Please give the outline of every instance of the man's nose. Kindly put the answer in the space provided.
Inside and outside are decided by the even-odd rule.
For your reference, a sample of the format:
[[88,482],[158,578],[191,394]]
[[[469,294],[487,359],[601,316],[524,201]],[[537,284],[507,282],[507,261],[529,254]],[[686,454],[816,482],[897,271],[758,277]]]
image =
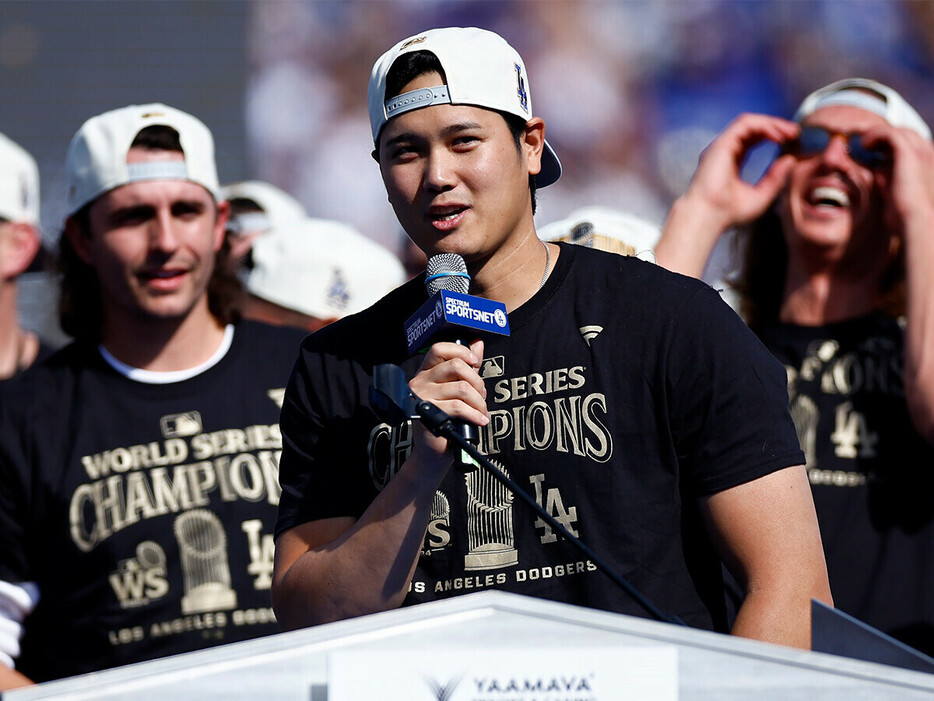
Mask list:
[[165,211],[159,210],[152,219],[149,226],[150,248],[154,250],[171,251],[177,247],[178,243],[178,238],[177,223],[169,211]]
[[841,134],[833,134],[830,139],[822,155],[823,160],[828,164],[840,167],[853,163],[853,159],[850,157],[847,135]]
[[450,189],[456,181],[455,158],[457,157],[445,148],[433,148],[429,153],[425,164],[424,183],[427,188],[439,191]]

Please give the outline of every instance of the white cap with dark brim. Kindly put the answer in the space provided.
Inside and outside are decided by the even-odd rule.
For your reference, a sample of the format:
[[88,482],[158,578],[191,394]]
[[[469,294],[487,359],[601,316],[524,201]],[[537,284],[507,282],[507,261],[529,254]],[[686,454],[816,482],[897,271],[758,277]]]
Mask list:
[[[518,52],[496,33],[478,28],[449,27],[429,30],[401,41],[380,57],[373,67],[368,90],[369,116],[374,143],[378,142],[380,132],[389,119],[411,110],[439,104],[470,105],[494,110],[517,116],[527,121],[533,117],[531,94],[524,62]],[[386,99],[386,79],[393,64],[400,56],[417,51],[426,51],[435,55],[443,68],[447,85],[434,88],[425,88]],[[544,187],[557,181],[561,174],[561,163],[546,140],[542,157],[541,171],[535,176],[537,187]]]

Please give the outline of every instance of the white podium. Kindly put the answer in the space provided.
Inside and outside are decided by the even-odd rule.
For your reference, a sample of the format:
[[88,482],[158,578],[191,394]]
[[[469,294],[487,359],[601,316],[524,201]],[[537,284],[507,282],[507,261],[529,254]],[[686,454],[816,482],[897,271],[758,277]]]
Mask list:
[[[665,677],[672,691],[658,696],[686,701],[717,700],[785,701],[789,699],[867,701],[934,699],[934,675],[814,652],[803,651],[632,617],[487,590],[442,601],[47,683],[3,694],[3,701],[25,701],[37,699],[154,701],[267,699],[305,701],[335,701],[341,673],[379,680],[385,692],[377,697],[456,701],[515,701],[618,700],[628,696],[587,674],[603,674],[598,661],[652,658],[671,661]],[[548,676],[592,681],[571,691],[557,692],[547,687]],[[411,687],[388,674],[407,664],[416,668]],[[457,675],[431,669],[441,655],[460,670]],[[555,671],[534,668],[539,657]],[[504,664],[516,667],[510,677],[502,673]],[[568,659],[556,668],[556,656]]]

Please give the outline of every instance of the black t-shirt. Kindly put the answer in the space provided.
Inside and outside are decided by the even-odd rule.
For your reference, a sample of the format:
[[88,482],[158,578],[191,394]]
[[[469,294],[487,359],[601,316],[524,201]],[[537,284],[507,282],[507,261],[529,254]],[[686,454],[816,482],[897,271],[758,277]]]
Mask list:
[[780,324],[763,333],[764,342],[787,369],[791,411],[807,461],[808,471],[820,524],[834,602],[838,608],[930,654],[934,654],[934,449],[913,429],[904,395],[903,369],[904,333],[896,320],[877,312],[861,318],[820,327],[804,327]]
[[285,384],[305,333],[243,321],[237,325],[230,350],[215,366],[188,380],[167,384],[136,383],[113,370],[94,347],[73,343],[2,388],[0,402],[0,580],[13,583],[36,582],[40,589],[40,603],[24,622],[25,635],[17,668],[38,682],[268,634],[278,630],[269,600],[273,555],[272,535],[279,497],[278,462],[281,445],[278,417]]
[[[39,339],[37,354],[32,363],[29,367],[40,364],[53,355],[56,349],[41,339]],[[28,368],[17,368],[12,376],[5,378],[0,378],[0,384],[1,384],[17,377],[28,369]]]
[[36,358],[34,360],[34,364],[39,364],[43,362],[53,355],[56,350],[56,348],[40,339]]
[[[511,336],[487,338],[481,374],[487,385],[491,424],[480,429],[480,448],[555,517],[590,546],[661,609],[697,626],[723,628],[720,568],[697,520],[696,499],[803,461],[788,413],[782,368],[709,286],[636,259],[562,244],[560,259],[545,285],[532,299],[509,315]],[[284,446],[280,474],[283,490],[277,533],[313,519],[360,515],[403,463],[411,447],[411,426],[389,426],[376,417],[367,402],[372,366],[386,362],[399,364],[411,378],[422,358],[406,356],[403,323],[427,298],[420,278],[398,289],[365,312],[347,318],[307,339],[288,387],[281,420]],[[646,613],[532,512],[481,471],[465,475],[452,469],[435,496],[429,526],[406,604],[491,588],[639,615]]]

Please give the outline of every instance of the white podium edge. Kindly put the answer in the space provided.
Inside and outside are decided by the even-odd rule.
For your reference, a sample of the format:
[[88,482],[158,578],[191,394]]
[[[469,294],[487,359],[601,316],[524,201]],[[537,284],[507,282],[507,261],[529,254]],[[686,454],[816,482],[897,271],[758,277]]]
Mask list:
[[264,659],[272,660],[289,651],[301,648],[304,654],[327,652],[337,648],[394,637],[400,634],[435,628],[493,616],[499,612],[521,615],[608,632],[632,635],[646,641],[692,647],[844,677],[934,693],[934,675],[875,663],[778,645],[636,617],[494,590],[459,595],[447,599],[215,647],[49,682],[3,693],[2,701],[26,701],[45,698],[78,701],[95,698],[105,687],[109,694],[119,693],[124,686],[127,694],[164,683],[166,675],[172,675],[175,681],[228,671],[235,672],[261,665]]

